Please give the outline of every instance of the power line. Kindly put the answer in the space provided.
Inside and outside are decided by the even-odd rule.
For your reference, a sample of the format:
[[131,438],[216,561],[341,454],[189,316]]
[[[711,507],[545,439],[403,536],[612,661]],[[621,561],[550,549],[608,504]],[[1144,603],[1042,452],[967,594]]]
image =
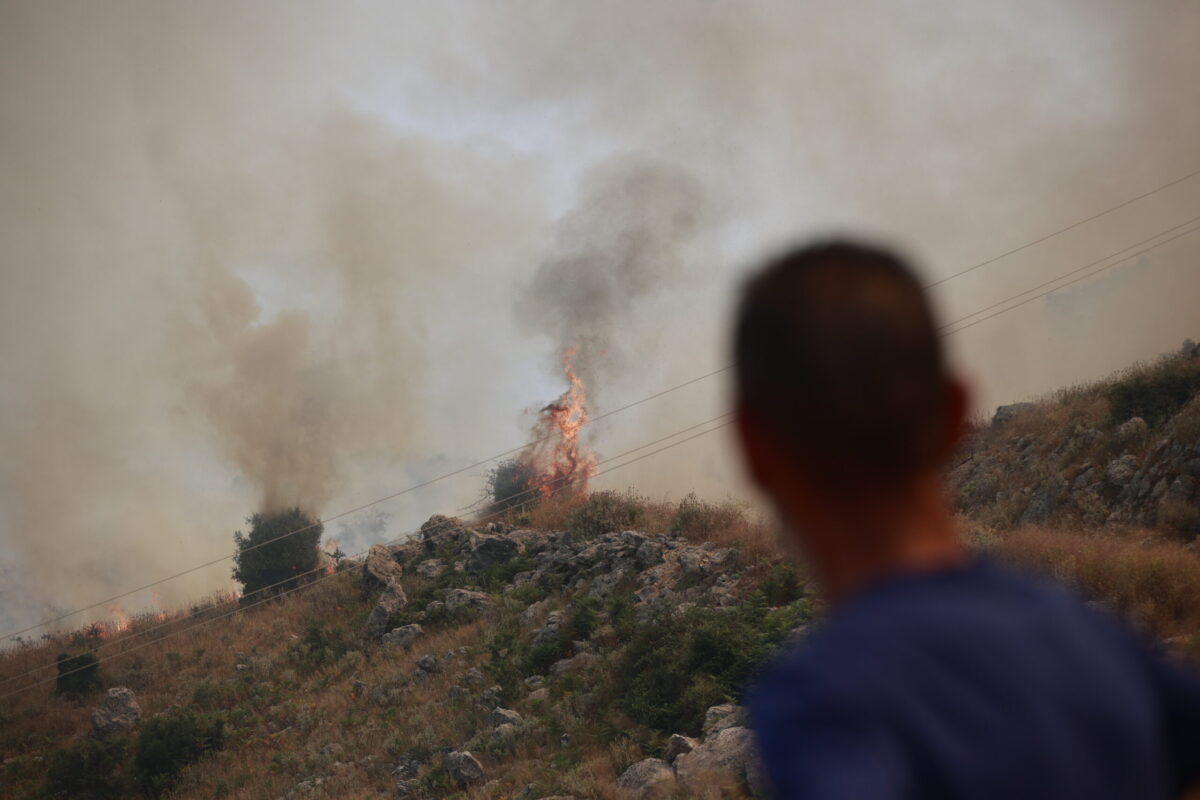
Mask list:
[[[106,657],[97,660],[91,665],[76,668],[49,678],[43,679],[0,695],[1,701],[58,679],[129,654],[195,629],[202,626],[234,615],[300,590],[309,588],[340,573],[334,572],[317,577],[313,580],[268,597],[258,600],[251,604],[239,607],[222,614],[202,620],[196,623]],[[594,474],[592,477],[598,477],[655,455],[731,425],[731,421],[727,421],[707,429]],[[292,578],[304,577],[325,570],[323,567]],[[368,553],[369,549],[356,554],[350,558],[357,558]],[[505,512],[499,511],[487,516],[500,516]],[[634,452],[650,445],[644,445],[627,452]]]
[[[693,424],[599,461],[594,466],[601,466],[678,437],[684,434],[727,418],[731,412],[726,411],[712,418]],[[132,632],[117,639],[110,639],[102,642],[91,651],[98,652],[119,643],[123,644],[151,633],[162,627],[176,623],[179,619],[166,619]],[[259,588],[241,597],[242,602],[257,594],[263,594],[293,581],[297,578],[323,571],[327,566],[323,566],[297,576],[292,576]],[[56,667],[56,663],[49,663],[28,669],[24,672],[0,680],[0,687],[36,672]],[[506,501],[517,501],[542,493],[542,487],[532,487],[505,498]],[[567,482],[571,481],[571,475],[552,480],[549,484]],[[470,511],[475,503],[458,509],[456,513]],[[493,512],[484,519],[502,512]],[[416,532],[411,532],[404,539]]]
[[[1066,273],[1050,281],[1020,293],[998,303],[949,323],[943,327],[943,336],[951,335],[979,323],[995,317],[1066,287],[1080,282],[1163,245],[1196,232],[1200,230],[1198,225],[1140,250],[1060,285],[1048,289],[1011,306],[1006,307],[984,317],[952,330],[945,330],[945,328],[969,319],[987,310],[1020,298],[1039,288],[1043,288],[1117,256],[1137,245],[1124,248],[1113,254]],[[243,606],[221,615],[204,620],[182,629],[168,633],[152,641],[138,645],[97,661],[98,664],[143,648],[213,621],[219,620],[277,598],[314,585],[336,573],[323,575],[308,583],[297,586],[275,595],[256,601],[248,606]],[[657,454],[730,425],[732,421],[727,421],[675,442],[596,473],[591,477],[598,477]],[[632,449],[602,462],[607,463],[643,449],[659,442],[674,438],[682,433],[717,421],[727,416],[731,412],[726,412],[717,417],[691,426],[675,433]],[[24,691],[55,680],[60,676],[54,676],[28,685],[7,693],[0,695],[0,699],[6,699]],[[1200,221],[1199,216],[1187,222],[1177,225],[1143,241],[1139,244],[1158,238],[1185,225]],[[7,682],[47,668],[51,665],[37,667],[13,678],[5,679]],[[323,567],[289,579],[306,576],[326,569]],[[711,374],[717,374],[731,369],[733,364]],[[496,517],[504,512],[499,511],[481,518]],[[81,667],[61,675],[68,675],[89,667]],[[165,622],[146,630],[154,630],[169,622]],[[365,554],[366,550],[351,557],[356,558]],[[526,494],[536,490],[530,489],[521,494]]]
[[[1136,252],[1122,257],[1112,263],[1098,268],[1079,277],[999,310],[942,334],[947,336],[969,328],[1045,296],[1053,292],[1080,282],[1149,252],[1168,243],[1200,231],[1200,225],[1179,233]],[[1056,283],[1080,271],[1075,270],[1040,286]],[[1010,302],[1029,292],[1024,292],[1000,303],[993,304],[989,309]],[[983,312],[979,311],[948,324],[954,325]],[[1088,266],[1093,266],[1115,256],[1110,256],[1092,263]],[[1200,220],[1199,216],[1192,221]],[[1160,233],[1153,239],[1164,234]]]
[[1086,224],[1178,184],[1200,175],[1200,168],[1183,176],[1129,199],[1098,213],[1047,234],[1039,238],[1009,250],[926,285],[926,288],[931,288],[962,276],[1053,238],[1057,236]]
[[[549,439],[548,435],[490,457],[438,476],[353,508],[348,509],[249,548],[254,549],[356,513],[512,455]],[[1195,170],[1174,180],[1122,202],[1105,210],[929,284],[924,288],[931,288],[974,271],[1106,215],[1199,175],[1200,170]],[[183,576],[232,559],[232,553],[155,580],[138,587],[4,635],[0,639],[10,639],[33,630],[62,621],[83,612],[109,604]],[[729,371],[731,364],[686,381],[591,418],[584,425],[590,424]],[[954,325],[996,306],[993,305],[946,325]],[[972,327],[976,322],[961,328]],[[1000,303],[1010,302],[1014,297]]]

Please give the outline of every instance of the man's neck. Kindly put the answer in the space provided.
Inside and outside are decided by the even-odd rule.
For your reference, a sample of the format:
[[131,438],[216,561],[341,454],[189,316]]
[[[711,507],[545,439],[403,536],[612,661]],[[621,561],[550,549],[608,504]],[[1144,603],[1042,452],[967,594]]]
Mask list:
[[899,497],[862,502],[849,508],[832,509],[820,522],[820,538],[806,549],[824,593],[835,605],[877,581],[901,574],[934,571],[961,565],[968,560],[946,502],[938,479],[926,479],[911,487]]

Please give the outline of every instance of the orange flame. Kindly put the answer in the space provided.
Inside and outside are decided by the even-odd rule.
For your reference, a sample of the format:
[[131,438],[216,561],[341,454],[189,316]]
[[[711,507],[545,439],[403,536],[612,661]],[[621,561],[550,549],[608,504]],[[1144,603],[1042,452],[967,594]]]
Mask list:
[[530,488],[536,488],[544,500],[559,491],[581,493],[586,490],[588,480],[595,465],[595,456],[579,443],[579,432],[588,419],[586,390],[573,365],[577,349],[570,347],[562,355],[562,366],[569,387],[558,399],[543,408],[534,427],[535,441],[518,459],[531,470]]
[[339,551],[339,545],[337,539],[329,536],[322,544],[323,575],[329,575],[335,573],[337,566],[337,559],[335,556]]

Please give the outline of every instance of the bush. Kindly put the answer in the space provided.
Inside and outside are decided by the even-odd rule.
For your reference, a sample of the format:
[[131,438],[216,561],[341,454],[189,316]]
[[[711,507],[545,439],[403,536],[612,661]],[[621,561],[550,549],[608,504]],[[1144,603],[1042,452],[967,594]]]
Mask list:
[[711,532],[745,524],[746,520],[746,508],[744,504],[731,501],[713,503],[701,500],[693,493],[689,493],[680,502],[677,510],[671,522],[670,531],[672,535],[694,538],[704,538]]
[[99,661],[92,653],[83,653],[74,657],[62,652],[56,659],[58,675],[56,679],[55,694],[77,700],[81,699],[100,688],[100,682],[98,673]]
[[68,798],[72,800],[105,800],[125,796],[125,783],[120,773],[120,769],[125,757],[126,743],[123,739],[99,739],[87,738],[75,745],[55,752],[47,772],[46,794],[52,798]]
[[1165,421],[1200,391],[1200,359],[1186,356],[1178,356],[1164,362],[1155,369],[1125,378],[1113,384],[1108,390],[1112,422],[1119,424],[1135,416],[1143,418],[1152,426]]
[[133,774],[136,785],[146,796],[157,797],[175,785],[183,768],[201,758],[205,753],[224,748],[224,727],[222,721],[193,713],[186,713],[171,718],[153,717],[145,724],[138,739],[133,765]]
[[699,735],[707,708],[738,696],[762,661],[802,616],[799,604],[770,612],[759,602],[732,609],[693,609],[682,618],[664,615],[636,629],[622,655],[616,674],[621,707],[630,717],[665,734],[678,732]]
[[566,529],[573,537],[584,540],[593,538],[609,532],[633,529],[640,527],[647,517],[647,500],[631,492],[623,493],[607,490],[590,494],[587,499],[571,510],[566,519]]
[[346,631],[340,626],[325,627],[318,619],[310,618],[306,624],[305,631],[301,639],[290,647],[288,651],[289,659],[298,666],[302,673],[308,674],[322,667],[337,663],[344,655],[352,649],[352,642]]
[[237,531],[234,536],[237,549],[233,577],[243,584],[242,602],[253,602],[287,591],[316,577],[316,573],[322,563],[319,542],[323,533],[323,525],[297,507],[274,513],[256,513],[246,520],[250,528],[249,536]]
[[509,460],[499,463],[489,474],[487,480],[487,491],[492,499],[489,511],[496,512],[515,510],[527,510],[538,504],[542,498],[541,493],[535,489],[536,472],[532,465],[515,460]]

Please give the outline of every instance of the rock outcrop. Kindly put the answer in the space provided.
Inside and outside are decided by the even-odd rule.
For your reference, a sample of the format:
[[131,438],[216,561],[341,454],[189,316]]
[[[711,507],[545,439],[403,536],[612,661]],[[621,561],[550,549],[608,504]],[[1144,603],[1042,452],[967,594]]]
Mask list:
[[96,736],[103,737],[126,732],[131,730],[141,721],[141,710],[134,694],[130,689],[123,687],[115,687],[108,690],[99,707],[92,712],[91,717],[92,730]]

